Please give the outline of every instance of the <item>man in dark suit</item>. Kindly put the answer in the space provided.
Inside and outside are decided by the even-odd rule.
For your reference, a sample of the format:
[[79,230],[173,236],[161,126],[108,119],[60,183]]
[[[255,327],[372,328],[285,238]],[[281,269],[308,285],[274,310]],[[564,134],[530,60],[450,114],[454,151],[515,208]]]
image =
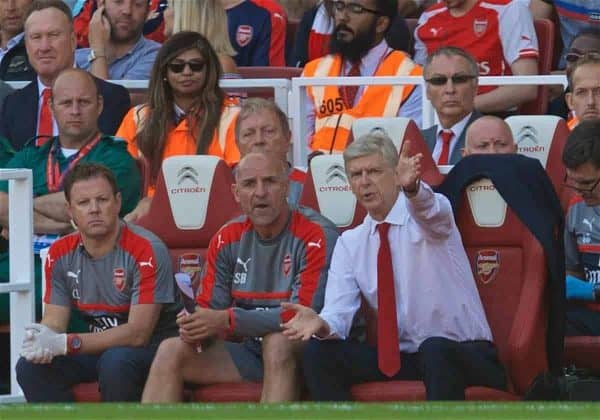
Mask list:
[[477,91],[479,71],[476,61],[464,50],[454,47],[442,47],[428,57],[424,70],[424,77],[426,81],[426,94],[435,109],[439,123],[422,131],[423,136],[431,152],[434,159],[438,165],[455,165],[462,157],[461,151],[464,147],[466,128],[482,114],[474,110],[474,102]]
[[[7,138],[16,150],[20,150],[33,138],[37,136],[36,142],[39,146],[47,139],[58,134],[58,128],[49,108],[50,88],[61,71],[74,66],[74,53],[76,46],[76,40],[73,28],[71,10],[62,0],[34,0],[25,17],[25,43],[30,64],[37,73],[37,77],[29,84],[6,98],[0,119],[0,136]],[[98,121],[101,132],[113,135],[117,130],[123,117],[130,107],[129,93],[121,86],[96,79],[100,93],[104,99],[104,108]]]

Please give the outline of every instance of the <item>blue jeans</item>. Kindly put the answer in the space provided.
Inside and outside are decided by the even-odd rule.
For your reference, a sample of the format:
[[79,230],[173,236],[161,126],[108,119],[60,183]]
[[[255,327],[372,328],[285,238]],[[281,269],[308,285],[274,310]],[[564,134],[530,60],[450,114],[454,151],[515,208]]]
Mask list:
[[353,384],[365,382],[393,380],[424,380],[427,400],[465,400],[464,389],[469,386],[484,386],[506,390],[507,384],[505,371],[498,358],[495,346],[490,341],[473,341],[459,342],[440,337],[431,337],[423,342],[416,353],[401,353],[401,370],[394,377],[389,378],[380,372],[378,367],[377,348],[351,340],[311,340],[305,349],[303,367],[306,382],[312,399],[319,401],[339,401],[350,400],[350,389]]
[[34,364],[20,357],[16,367],[17,379],[23,391],[28,402],[64,402],[75,401],[71,390],[74,385],[84,382],[91,382],[98,381],[102,401],[140,401],[147,376],[158,346],[153,344],[143,347],[117,347],[109,349],[98,355],[89,355],[83,354],[55,357],[50,364]]

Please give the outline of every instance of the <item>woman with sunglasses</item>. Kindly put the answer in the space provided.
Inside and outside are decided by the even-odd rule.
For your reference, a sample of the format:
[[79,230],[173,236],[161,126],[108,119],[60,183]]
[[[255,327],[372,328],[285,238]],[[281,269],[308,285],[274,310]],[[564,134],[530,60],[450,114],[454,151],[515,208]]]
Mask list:
[[159,51],[152,70],[148,91],[148,102],[131,109],[124,119],[116,135],[125,139],[128,143],[128,150],[134,157],[145,159],[150,182],[146,196],[133,212],[126,216],[126,220],[133,221],[147,213],[162,162],[165,158],[176,155],[208,154],[221,158],[231,165],[239,161],[239,152],[235,143],[234,126],[239,108],[231,103],[218,85],[222,72],[217,55],[205,37],[196,32],[184,31],[171,36],[163,45]]
[[200,33],[208,39],[218,55],[224,74],[223,78],[239,78],[236,64],[232,57],[237,54],[230,41],[228,31],[228,25],[226,12],[219,0],[168,0],[168,7],[164,13],[165,26],[164,27],[164,34],[166,38],[181,31],[194,31]]

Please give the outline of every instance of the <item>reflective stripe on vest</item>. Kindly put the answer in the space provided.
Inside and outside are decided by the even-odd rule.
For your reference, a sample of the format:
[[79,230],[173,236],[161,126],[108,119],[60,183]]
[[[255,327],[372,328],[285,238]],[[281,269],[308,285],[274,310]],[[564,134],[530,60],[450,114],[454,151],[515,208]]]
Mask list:
[[[368,117],[396,116],[401,105],[413,91],[414,85],[384,85],[380,86],[366,86],[357,104],[351,109],[346,108],[340,94],[338,86],[307,86],[307,92],[315,107],[315,128],[311,143],[311,149],[327,152],[334,151],[342,152],[346,147],[351,130],[352,124],[355,118]],[[380,64],[374,76],[393,76],[422,75],[422,69],[400,51],[392,51]],[[307,64],[304,73],[305,77],[334,77],[341,74],[342,60],[339,55],[329,55]]]
[[570,131],[571,131],[578,125],[579,121],[577,117],[576,116],[573,116],[568,120],[567,124]]

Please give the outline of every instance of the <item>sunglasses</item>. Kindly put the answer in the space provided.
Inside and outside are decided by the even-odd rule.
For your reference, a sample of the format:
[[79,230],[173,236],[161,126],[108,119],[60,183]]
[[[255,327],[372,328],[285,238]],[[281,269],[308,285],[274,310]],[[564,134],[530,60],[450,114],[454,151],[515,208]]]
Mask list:
[[362,14],[366,12],[373,14],[380,15],[380,11],[368,8],[356,3],[345,3],[341,1],[333,1],[332,3],[334,10],[341,13],[347,10],[351,13],[357,15]]
[[598,59],[600,59],[600,52],[594,51],[590,51],[585,53],[570,52],[565,55],[565,59],[568,63],[572,63],[571,64],[576,62],[580,59],[584,57],[597,60]]
[[453,84],[463,84],[476,78],[478,76],[467,74],[455,74],[449,77],[444,75],[434,76],[430,78],[424,80],[428,83],[435,86],[442,86],[446,84],[450,78]]
[[189,66],[192,72],[202,72],[205,68],[206,64],[205,61],[184,61],[180,62],[172,62],[168,64],[169,70],[174,73],[179,73],[183,72],[186,66]]

